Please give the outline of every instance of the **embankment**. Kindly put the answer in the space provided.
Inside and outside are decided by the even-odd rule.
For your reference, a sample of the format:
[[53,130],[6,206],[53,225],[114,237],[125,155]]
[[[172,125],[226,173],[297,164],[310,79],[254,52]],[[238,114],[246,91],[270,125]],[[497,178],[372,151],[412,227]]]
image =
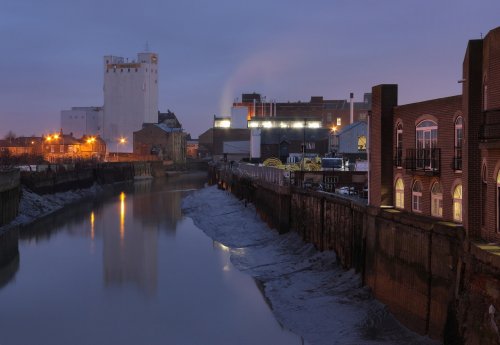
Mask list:
[[500,257],[465,238],[464,230],[460,225],[428,219],[392,209],[382,209],[369,207],[359,199],[350,198],[328,193],[310,191],[289,186],[279,186],[263,183],[233,174],[229,170],[223,171],[211,168],[209,180],[239,197],[253,203],[263,219],[280,232],[297,231],[306,242],[313,243],[319,250],[334,250],[345,269],[353,268],[362,275],[362,282],[370,287],[374,296],[387,305],[393,314],[406,326],[418,332],[441,340],[446,344],[497,344],[500,340],[498,332],[500,316]]

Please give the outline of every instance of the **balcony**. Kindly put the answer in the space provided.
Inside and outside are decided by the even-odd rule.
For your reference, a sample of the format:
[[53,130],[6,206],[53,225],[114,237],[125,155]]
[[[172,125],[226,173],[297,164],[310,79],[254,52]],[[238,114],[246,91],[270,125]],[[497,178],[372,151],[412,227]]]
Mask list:
[[452,165],[452,169],[456,171],[461,171],[462,169],[462,147],[455,147],[454,152],[453,162]]
[[440,175],[441,158],[440,149],[438,148],[424,149],[406,149],[405,169],[417,173],[421,173],[427,175]]

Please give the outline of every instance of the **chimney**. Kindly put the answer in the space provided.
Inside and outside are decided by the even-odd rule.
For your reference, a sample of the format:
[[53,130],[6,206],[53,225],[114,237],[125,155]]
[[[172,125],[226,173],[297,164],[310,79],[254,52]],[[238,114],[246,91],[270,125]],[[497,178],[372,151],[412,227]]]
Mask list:
[[354,107],[353,98],[353,94],[351,91],[350,96],[350,123],[351,125],[354,121]]

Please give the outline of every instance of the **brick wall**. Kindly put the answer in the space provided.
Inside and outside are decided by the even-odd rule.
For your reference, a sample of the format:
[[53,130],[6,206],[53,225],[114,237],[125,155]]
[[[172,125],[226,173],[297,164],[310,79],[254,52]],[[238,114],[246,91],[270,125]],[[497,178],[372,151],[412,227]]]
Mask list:
[[482,104],[482,58],[483,40],[471,40],[468,45],[463,64],[463,92],[464,135],[463,160],[463,223],[469,237],[478,237],[480,233],[481,211],[480,185],[481,159],[479,147],[479,135],[482,118],[481,108]]
[[393,187],[392,152],[393,140],[392,135],[393,109],[397,104],[397,85],[386,84],[382,85],[374,86],[372,90],[372,110],[369,121],[369,143],[370,179],[369,196],[370,194],[370,206],[393,205]]
[[418,179],[422,184],[422,215],[431,216],[431,188],[435,182],[441,183],[443,191],[443,220],[452,221],[452,200],[453,186],[457,181],[461,181],[462,173],[453,169],[453,165],[455,138],[454,123],[457,116],[461,115],[462,101],[462,96],[454,96],[399,106],[395,108],[391,134],[394,141],[392,151],[394,157],[396,153],[396,125],[400,122],[403,126],[403,158],[407,158],[405,149],[416,148],[416,125],[423,120],[432,120],[436,122],[438,127],[437,134],[437,147],[441,151],[440,175],[432,176],[417,172],[413,172],[402,167],[393,167],[394,180],[398,177],[403,178],[405,190],[404,205],[406,211],[412,212],[412,191],[413,183]]

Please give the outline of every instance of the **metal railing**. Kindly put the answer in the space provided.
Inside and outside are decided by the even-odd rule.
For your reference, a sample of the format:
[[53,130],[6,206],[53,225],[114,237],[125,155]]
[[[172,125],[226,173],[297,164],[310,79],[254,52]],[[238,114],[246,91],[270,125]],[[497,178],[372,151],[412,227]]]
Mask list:
[[276,184],[283,186],[289,184],[289,178],[290,174],[287,170],[280,169],[273,167],[260,166],[256,165],[243,163],[239,163],[234,165],[232,169],[234,173],[235,173],[241,176],[245,176],[249,177],[253,179],[258,179],[265,182]]
[[434,175],[438,175],[440,173],[441,157],[439,148],[427,148],[423,149],[406,149],[405,168],[408,170],[418,172],[422,172]]

